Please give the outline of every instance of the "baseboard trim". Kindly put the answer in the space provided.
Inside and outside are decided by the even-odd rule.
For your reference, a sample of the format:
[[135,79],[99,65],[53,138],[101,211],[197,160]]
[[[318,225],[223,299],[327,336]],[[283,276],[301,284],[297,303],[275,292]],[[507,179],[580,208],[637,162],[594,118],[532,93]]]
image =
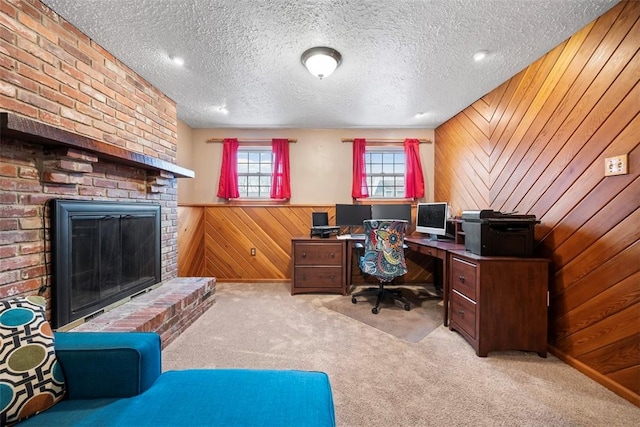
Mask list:
[[556,357],[605,387],[615,393],[637,406],[640,407],[640,396],[631,390],[615,382],[606,376],[555,347],[549,344],[548,351]]

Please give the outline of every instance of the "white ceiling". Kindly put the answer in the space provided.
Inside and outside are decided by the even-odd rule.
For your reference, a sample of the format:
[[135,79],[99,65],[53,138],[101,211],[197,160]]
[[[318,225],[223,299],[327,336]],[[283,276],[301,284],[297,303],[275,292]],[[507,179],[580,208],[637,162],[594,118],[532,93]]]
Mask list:
[[[221,0],[42,0],[50,7],[175,101],[179,118],[193,128],[434,128],[498,86],[616,4],[618,0]],[[300,55],[312,46],[330,46],[342,53],[343,61],[334,74],[322,80],[313,77],[301,64]],[[471,56],[480,49],[490,52],[485,62],[475,63]],[[182,57],[185,62],[181,68],[170,60],[170,56]]]

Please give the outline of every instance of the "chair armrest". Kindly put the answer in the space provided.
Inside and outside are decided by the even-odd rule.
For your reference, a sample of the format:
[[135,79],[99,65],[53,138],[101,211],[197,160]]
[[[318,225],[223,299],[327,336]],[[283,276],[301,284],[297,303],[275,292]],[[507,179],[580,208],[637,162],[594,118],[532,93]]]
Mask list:
[[161,374],[161,346],[159,334],[150,332],[56,332],[55,337],[55,352],[64,374],[66,389],[66,398],[73,399],[113,398],[130,397],[141,393],[148,389]]

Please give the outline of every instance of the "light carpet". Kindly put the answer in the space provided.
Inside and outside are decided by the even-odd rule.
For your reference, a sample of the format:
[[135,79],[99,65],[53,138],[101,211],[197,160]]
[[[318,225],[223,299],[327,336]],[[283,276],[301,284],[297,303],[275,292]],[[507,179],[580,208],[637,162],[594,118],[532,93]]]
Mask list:
[[[323,305],[330,309],[397,337],[412,342],[419,342],[443,323],[442,319],[443,313],[442,301],[432,289],[413,287],[396,287],[410,303],[410,310],[406,311],[401,303],[388,300],[383,301],[380,305],[378,314],[373,314],[371,310],[375,304],[376,296],[359,297],[357,303],[353,304],[350,296],[340,296],[326,301]],[[355,293],[366,288],[356,288]]]
[[163,369],[215,368],[300,369],[328,372],[332,386],[338,427],[421,426],[640,426],[640,409],[554,357],[540,358],[536,353],[516,352],[493,352],[484,358],[477,357],[469,344],[458,334],[441,325],[417,343],[401,339],[325,307],[324,303],[337,295],[305,294],[291,296],[289,283],[217,283],[216,303],[175,340],[163,350]]

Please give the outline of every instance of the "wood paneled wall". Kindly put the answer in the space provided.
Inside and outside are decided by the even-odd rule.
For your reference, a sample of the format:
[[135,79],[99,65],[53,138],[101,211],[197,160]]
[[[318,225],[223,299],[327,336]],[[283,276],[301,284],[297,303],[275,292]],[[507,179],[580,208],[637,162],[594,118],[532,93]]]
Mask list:
[[201,277],[206,276],[205,272],[204,239],[204,208],[200,207],[180,206],[178,208],[178,275],[181,277]]
[[[180,206],[178,210],[178,254],[178,273],[180,277],[197,276],[215,277],[219,281],[234,281],[253,282],[283,280],[291,280],[291,238],[297,236],[308,236],[311,225],[312,212],[328,211],[331,225],[335,223],[335,206],[314,206],[292,205],[284,206],[208,205],[206,206]],[[432,281],[433,261],[428,257],[406,251],[409,273],[395,283],[423,283]],[[364,284],[365,280],[359,272],[354,256],[352,281],[355,285]],[[256,255],[251,257],[251,248],[256,248]],[[415,227],[411,227],[408,233],[412,233]]]
[[[536,227],[537,253],[552,259],[549,320],[549,340],[551,352],[637,405],[640,401],[640,215],[638,207],[640,199],[640,85],[640,1],[624,1],[505,83],[435,130],[435,199],[449,201],[457,213],[465,209],[492,208],[496,210],[535,214],[542,223]],[[629,155],[629,175],[604,177],[604,158],[625,153]]]

